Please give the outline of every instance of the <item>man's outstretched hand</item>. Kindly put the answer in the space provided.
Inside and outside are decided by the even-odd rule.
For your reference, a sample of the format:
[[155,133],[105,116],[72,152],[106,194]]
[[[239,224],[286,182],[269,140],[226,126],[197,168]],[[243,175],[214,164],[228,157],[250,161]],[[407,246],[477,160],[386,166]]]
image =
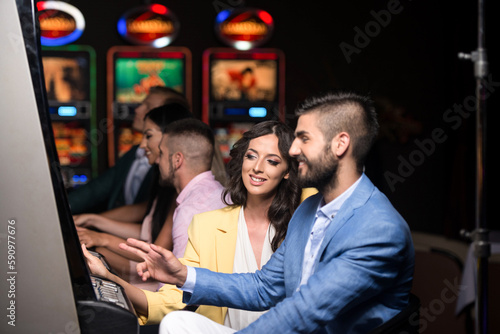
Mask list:
[[149,277],[168,284],[173,284],[179,287],[183,286],[186,280],[187,274],[187,269],[185,265],[181,264],[179,260],[174,256],[172,252],[157,245],[151,244],[132,238],[128,238],[126,243],[122,243],[118,246],[124,250],[131,252],[145,260],[137,265],[137,272],[145,282]]

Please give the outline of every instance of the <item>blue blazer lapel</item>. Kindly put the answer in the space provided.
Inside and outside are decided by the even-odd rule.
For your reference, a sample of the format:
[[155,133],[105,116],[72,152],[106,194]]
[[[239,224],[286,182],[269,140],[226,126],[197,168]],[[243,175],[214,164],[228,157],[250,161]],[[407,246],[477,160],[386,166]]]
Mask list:
[[289,231],[289,236],[287,233],[286,250],[286,256],[290,264],[287,268],[286,276],[287,286],[287,295],[293,294],[301,281],[302,269],[305,248],[314,222],[317,209],[319,204],[323,197],[318,193],[305,200],[297,209],[290,223],[293,223],[293,227],[294,234],[290,228]]
[[338,231],[346,224],[353,215],[356,209],[365,204],[366,202],[371,196],[373,192],[374,186],[368,177],[364,176],[352,194],[343,204],[331,223],[326,230],[325,237],[319,250],[318,256],[316,260],[316,264],[318,263],[322,256],[321,256]]

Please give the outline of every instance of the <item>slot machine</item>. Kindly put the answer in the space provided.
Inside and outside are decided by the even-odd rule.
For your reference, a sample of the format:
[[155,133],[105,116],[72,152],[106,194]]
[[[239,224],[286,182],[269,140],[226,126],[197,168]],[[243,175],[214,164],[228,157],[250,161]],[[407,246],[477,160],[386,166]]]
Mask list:
[[266,120],[279,120],[284,121],[285,116],[284,103],[284,83],[285,61],[283,53],[277,49],[266,49],[238,50],[231,48],[212,48],[205,51],[203,55],[203,97],[202,120],[211,126],[214,131],[215,138],[225,161],[229,160],[229,152],[233,144],[255,123]]
[[90,46],[73,44],[83,33],[85,26],[85,18],[78,8],[68,3],[60,1],[37,1],[36,6],[38,11],[37,16],[40,29],[40,43],[42,47],[42,60],[50,115],[54,132],[55,140],[65,186],[69,190],[84,184],[97,175],[97,144],[95,139],[96,129],[96,58],[94,49]]
[[225,162],[229,161],[229,152],[235,142],[255,123],[266,120],[276,120],[285,121],[284,97],[285,93],[285,56],[281,50],[273,48],[259,48],[269,40],[274,28],[273,17],[267,12],[260,9],[243,7],[221,10],[216,17],[214,28],[219,39],[230,47],[212,48],[205,50],[202,60],[203,64],[202,111],[202,120],[211,126],[214,131],[215,139]]
[[49,112],[50,108],[44,82],[39,30],[36,21],[35,0],[2,0],[0,4],[0,27],[4,33],[0,34],[0,41],[4,49],[0,57],[0,96],[2,103],[0,107],[0,148],[4,161],[0,175],[0,185],[2,192],[0,199],[0,214],[2,222],[0,236],[0,252],[7,257],[3,271],[5,277],[0,284],[0,304],[3,311],[0,333],[139,333],[139,326],[135,313],[127,297],[120,286],[90,274],[82,253],[66,195]]
[[164,86],[169,87],[185,95],[186,99],[191,103],[191,52],[186,47],[165,47],[160,49],[146,46],[117,46],[110,49],[107,56],[108,108],[108,125],[112,124],[112,131],[108,131],[108,157],[109,165],[113,165],[116,160],[133,146],[138,144],[142,138],[142,134],[136,131],[131,127],[135,114],[135,109],[147,95],[151,86]]
[[68,45],[57,47],[43,47],[42,52],[42,60],[50,115],[54,132],[55,142],[65,186],[68,189],[74,188],[86,183],[97,175],[97,142],[94,136],[96,132],[96,81],[95,52],[92,47],[83,45]]

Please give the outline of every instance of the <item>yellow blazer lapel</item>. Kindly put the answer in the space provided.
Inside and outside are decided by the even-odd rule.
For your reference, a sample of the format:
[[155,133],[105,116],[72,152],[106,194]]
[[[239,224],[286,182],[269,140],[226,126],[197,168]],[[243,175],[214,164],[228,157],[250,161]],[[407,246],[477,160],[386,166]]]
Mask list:
[[235,249],[237,236],[237,230],[239,214],[241,206],[230,207],[223,210],[223,214],[219,217],[220,221],[217,225],[215,236],[216,240],[216,252],[217,272],[232,273],[233,269]]
[[[225,273],[232,273],[233,269],[235,248],[236,244],[238,220],[241,206],[235,207],[227,207],[217,211],[217,215],[211,217],[211,219],[217,219],[215,231],[215,248],[216,268],[207,268],[209,269]],[[201,314],[223,325],[227,311],[227,307],[218,307],[205,305],[201,305],[196,312]]]

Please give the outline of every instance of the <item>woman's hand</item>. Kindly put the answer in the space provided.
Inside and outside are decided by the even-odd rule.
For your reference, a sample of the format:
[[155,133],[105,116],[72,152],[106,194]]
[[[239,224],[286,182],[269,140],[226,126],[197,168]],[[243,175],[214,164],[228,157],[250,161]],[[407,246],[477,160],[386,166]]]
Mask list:
[[75,225],[81,227],[87,227],[85,228],[92,227],[98,227],[99,223],[105,221],[103,220],[107,219],[97,214],[82,214],[78,215],[74,215],[73,218]]
[[98,232],[81,227],[77,227],[76,229],[79,237],[80,243],[85,245],[85,246],[89,248],[92,247],[100,247],[98,246],[106,247],[107,245],[107,237],[106,239],[107,234]]
[[165,283],[181,286],[185,283],[187,275],[187,269],[185,265],[181,264],[179,260],[173,255],[173,253],[159,246],[141,241],[129,237],[126,244],[121,242],[120,248],[133,253],[142,258],[144,262],[137,264],[137,272],[145,282],[149,277]]
[[137,223],[127,222],[110,219],[102,215],[98,214],[82,214],[73,216],[73,219],[76,227],[87,228],[91,228],[99,231],[104,233],[108,233],[119,237],[124,239],[130,237],[139,238],[141,230],[141,224]]
[[89,253],[85,245],[83,243],[82,245],[82,250],[89,268],[92,274],[101,276],[109,279],[110,273],[103,264],[100,259]]

